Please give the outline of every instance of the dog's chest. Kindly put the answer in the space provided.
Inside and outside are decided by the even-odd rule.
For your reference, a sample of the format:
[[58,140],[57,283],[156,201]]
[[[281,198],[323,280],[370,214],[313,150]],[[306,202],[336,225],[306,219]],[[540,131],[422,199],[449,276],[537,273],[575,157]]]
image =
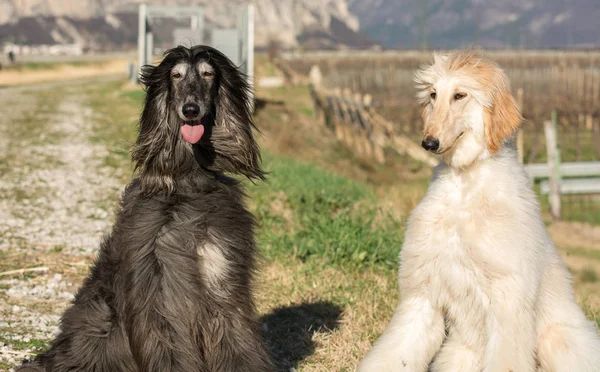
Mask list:
[[427,285],[429,298],[439,309],[443,310],[451,330],[472,338],[472,343],[477,343],[485,334],[486,317],[490,310],[493,289],[497,281],[508,276],[515,265],[515,241],[513,237],[525,220],[522,215],[518,201],[498,179],[488,172],[488,178],[484,175],[462,179],[446,175],[435,180],[427,195],[415,210],[410,222],[407,233],[406,251],[401,254],[408,259],[403,263],[407,271],[403,277],[410,281],[412,277],[420,277],[420,282]]
[[[221,198],[219,208],[212,207],[204,210],[199,207],[196,215],[203,216],[195,232],[195,252],[197,256],[197,268],[202,285],[214,295],[223,296],[232,295],[235,287],[243,286],[253,262],[254,246],[253,229],[252,231],[253,221],[252,217],[240,204]],[[204,200],[204,205],[210,205],[210,201]]]
[[458,212],[454,215],[448,215],[440,216],[440,222],[435,226],[431,226],[430,248],[433,252],[432,258],[428,264],[430,276],[430,299],[439,308],[444,310],[447,323],[451,331],[459,333],[468,338],[469,343],[477,344],[486,336],[482,333],[473,331],[473,329],[484,330],[490,302],[489,291],[491,287],[490,273],[482,257],[481,247],[477,244],[473,244],[472,234],[485,227],[472,219],[468,212]]
[[493,245],[496,213],[502,207],[494,205],[494,201],[485,198],[484,194],[478,193],[464,194],[457,191],[447,193],[442,197],[427,201],[414,220],[417,225],[423,243],[418,247],[423,251],[424,263],[429,269],[432,300],[445,309],[449,318],[458,322],[466,317],[474,320],[481,316],[489,304],[490,283],[500,274],[495,262],[502,259]]
[[211,241],[207,241],[197,246],[198,261],[200,276],[206,286],[214,291],[219,292],[222,288],[230,273],[230,262],[225,253],[225,248],[219,244]]

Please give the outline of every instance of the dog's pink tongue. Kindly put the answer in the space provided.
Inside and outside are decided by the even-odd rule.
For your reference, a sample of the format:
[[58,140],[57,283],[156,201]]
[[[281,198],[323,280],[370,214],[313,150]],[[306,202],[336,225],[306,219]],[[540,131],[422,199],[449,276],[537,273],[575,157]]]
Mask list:
[[201,138],[204,132],[204,126],[202,125],[188,125],[186,124],[182,126],[180,130],[182,135],[186,141],[192,144],[197,143]]

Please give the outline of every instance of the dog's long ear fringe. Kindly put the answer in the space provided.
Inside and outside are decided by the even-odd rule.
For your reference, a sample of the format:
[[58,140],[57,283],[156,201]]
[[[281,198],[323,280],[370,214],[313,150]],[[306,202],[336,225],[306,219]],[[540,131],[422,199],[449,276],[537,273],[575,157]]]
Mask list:
[[219,84],[216,102],[216,123],[212,136],[215,149],[217,156],[216,161],[219,168],[229,172],[242,174],[252,180],[265,180],[266,173],[261,169],[261,153],[253,132],[258,130],[254,123],[251,111],[252,90],[245,75],[238,70],[224,55],[216,52],[211,52],[211,60],[217,67]]
[[141,70],[139,80],[142,85],[143,89],[147,91],[148,88],[152,81],[152,77],[155,70],[156,70],[156,66],[150,65],[146,65],[141,68]]
[[147,194],[151,194],[160,190],[171,192],[174,188],[173,172],[174,168],[172,153],[177,140],[177,133],[173,133],[166,124],[168,120],[169,110],[167,97],[169,88],[169,69],[160,69],[155,66],[148,65],[143,67],[140,80],[145,86],[146,96],[143,110],[140,119],[138,137],[133,147],[132,158],[135,164],[135,169],[139,174],[142,192]]
[[493,100],[492,107],[484,109],[485,125],[486,135],[489,149],[492,153],[498,151],[502,146],[505,140],[515,134],[522,124],[523,119],[516,103],[510,91],[510,84],[507,78],[502,71],[498,69],[497,74],[494,80],[494,90],[492,96]]

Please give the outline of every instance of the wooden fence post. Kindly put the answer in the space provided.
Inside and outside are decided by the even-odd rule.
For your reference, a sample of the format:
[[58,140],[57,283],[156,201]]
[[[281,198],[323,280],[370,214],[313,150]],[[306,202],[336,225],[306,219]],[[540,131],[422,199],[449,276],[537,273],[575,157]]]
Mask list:
[[372,95],[368,94],[364,94],[363,101],[364,109],[367,114],[370,127],[370,134],[369,141],[372,145],[374,157],[378,163],[383,164],[385,163],[385,155],[382,147],[379,140],[376,136],[380,135],[375,129],[375,120],[372,120],[370,113],[371,108],[373,101]]
[[309,75],[310,81],[310,92],[313,99],[313,112],[315,119],[319,122],[324,122],[325,114],[319,100],[319,92],[321,89],[322,79],[322,75],[318,66],[314,64],[311,68]]
[[359,93],[355,93],[352,98],[353,102],[353,107],[354,113],[353,118],[354,122],[354,126],[357,133],[357,144],[361,147],[361,152],[366,158],[370,158],[372,155],[372,151],[370,151],[369,144],[367,138],[367,134],[365,129],[363,125],[361,114],[362,110],[362,95]]
[[334,124],[336,137],[339,141],[344,142],[343,124],[342,123],[341,112],[342,108],[340,107],[339,98],[341,95],[341,89],[337,88],[333,89],[334,95],[330,98],[334,114],[333,122]]
[[310,84],[309,89],[313,105],[313,115],[315,119],[319,124],[323,124],[324,113],[321,111],[324,109],[322,109],[317,90],[315,88],[312,84],[311,86]]
[[346,145],[352,148],[356,151],[356,138],[354,128],[352,128],[352,119],[351,106],[348,102],[352,97],[352,93],[349,88],[342,89],[342,96],[340,100],[343,109],[344,115],[343,130],[344,128],[345,141]]
[[310,70],[309,75],[310,81],[317,90],[321,88],[323,79],[322,74],[318,65],[313,65]]
[[346,117],[347,113],[346,106],[344,102],[343,95],[344,90],[339,88],[335,93],[340,115],[340,120],[338,123],[342,142],[347,146],[351,145],[350,144],[350,139],[348,135],[347,127],[346,122]]
[[559,220],[561,216],[560,184],[560,151],[557,142],[557,116],[556,111],[552,111],[552,121],[544,121],[544,130],[546,141],[548,165],[550,170],[549,185],[549,200],[551,212],[553,220]]

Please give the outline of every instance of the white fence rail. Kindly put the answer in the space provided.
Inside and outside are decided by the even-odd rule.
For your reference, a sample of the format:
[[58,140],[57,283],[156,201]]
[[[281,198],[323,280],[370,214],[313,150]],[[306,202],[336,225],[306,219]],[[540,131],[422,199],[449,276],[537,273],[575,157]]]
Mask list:
[[[575,194],[593,194],[600,193],[600,178],[592,178],[588,179],[564,179],[559,182],[559,186],[560,194],[564,195]],[[547,180],[543,180],[540,185],[542,194],[548,194],[550,191],[550,182]]]
[[561,195],[586,194],[600,194],[600,162],[576,162],[561,163],[560,154],[557,138],[557,125],[556,114],[553,112],[552,120],[544,122],[544,129],[546,140],[548,163],[538,164],[528,164],[524,166],[531,180],[542,179],[540,186],[540,191],[542,195],[548,195],[549,199],[550,208],[553,219],[558,220],[561,216]]
[[[587,177],[600,176],[600,162],[566,162],[560,164],[560,173],[562,177]],[[539,179],[548,178],[550,175],[550,168],[548,164],[544,163],[537,164],[526,164],[525,168],[532,179]]]
[[[559,170],[561,178],[565,177],[571,179],[561,179],[558,183],[560,194],[600,194],[600,166],[600,162],[570,162],[560,164]],[[551,189],[549,180],[551,172],[549,164],[529,164],[525,165],[525,169],[532,180],[542,179],[540,191],[542,195],[548,195]]]

